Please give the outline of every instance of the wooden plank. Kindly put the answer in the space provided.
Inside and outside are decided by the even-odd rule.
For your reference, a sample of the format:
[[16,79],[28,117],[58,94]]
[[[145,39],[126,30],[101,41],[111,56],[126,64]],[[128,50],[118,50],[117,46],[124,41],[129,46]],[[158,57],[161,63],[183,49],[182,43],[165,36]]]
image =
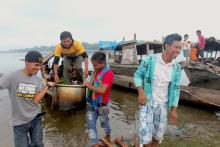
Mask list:
[[[195,103],[207,105],[220,108],[220,91],[218,90],[212,90],[203,88],[188,86],[181,86],[181,95],[180,99],[185,101],[189,101],[193,103]],[[115,85],[121,86],[127,88],[136,89],[134,85],[133,77],[122,75],[117,75],[116,73],[113,83]]]
[[121,79],[119,80],[125,81],[130,83],[134,83],[134,81],[133,77],[122,75],[116,75],[114,76]]
[[146,51],[147,49],[146,54],[147,56],[149,53],[150,48],[149,50],[149,44],[146,45]]
[[214,79],[220,79],[220,74],[218,70],[220,70],[220,67],[213,65],[212,64],[210,68],[210,65],[207,65],[202,63],[190,61],[191,62],[185,61],[181,62],[180,61],[181,66],[185,71],[187,75],[187,76],[190,80],[193,83]]
[[197,103],[201,104],[208,105],[220,108],[220,91],[218,90],[212,90],[203,88],[188,86],[181,86],[181,100],[191,101]]
[[208,64],[210,68],[213,69],[216,73],[220,73],[220,67],[214,65],[210,63],[207,63],[207,66]]
[[120,86],[126,88],[136,89],[134,85],[133,77],[122,75],[115,74],[113,82],[114,85]]
[[134,73],[135,73],[136,69],[131,70],[133,69],[128,69],[116,68],[112,68],[111,66],[111,68],[115,74],[129,76],[133,77]]
[[47,55],[44,57],[43,62],[44,63],[48,62],[54,55],[54,51],[51,52]]
[[116,67],[125,68],[138,68],[139,64],[121,64],[113,63],[108,64],[112,67]]

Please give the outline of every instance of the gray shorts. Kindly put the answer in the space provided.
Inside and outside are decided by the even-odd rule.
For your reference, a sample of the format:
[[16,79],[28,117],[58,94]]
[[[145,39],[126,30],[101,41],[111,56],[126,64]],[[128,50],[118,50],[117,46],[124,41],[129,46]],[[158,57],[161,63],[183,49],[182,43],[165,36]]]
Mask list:
[[83,58],[81,56],[71,57],[64,56],[63,65],[64,66],[63,71],[64,78],[66,83],[68,84],[72,84],[72,82],[76,80],[78,84],[82,84],[83,80],[83,73],[82,64]]
[[189,57],[189,50],[183,50],[183,56],[185,57]]
[[201,56],[199,57],[204,58],[204,49],[198,49],[197,53],[197,57]]

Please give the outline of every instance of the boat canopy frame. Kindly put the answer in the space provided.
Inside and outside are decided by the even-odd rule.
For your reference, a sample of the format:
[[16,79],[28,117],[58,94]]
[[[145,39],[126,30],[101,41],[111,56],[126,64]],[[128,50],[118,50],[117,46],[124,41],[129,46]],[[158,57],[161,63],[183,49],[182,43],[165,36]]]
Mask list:
[[[123,49],[133,49],[133,64],[139,64],[143,58],[144,55],[146,55],[146,56],[150,54],[150,51],[155,54],[155,53],[159,53],[163,51],[164,50],[164,46],[163,43],[159,42],[149,41],[139,43],[135,40],[130,40],[132,41],[121,42],[123,43],[118,44],[114,51],[114,63],[122,64]],[[139,60],[137,56],[140,56],[140,60]],[[134,47],[131,47],[132,46]]]

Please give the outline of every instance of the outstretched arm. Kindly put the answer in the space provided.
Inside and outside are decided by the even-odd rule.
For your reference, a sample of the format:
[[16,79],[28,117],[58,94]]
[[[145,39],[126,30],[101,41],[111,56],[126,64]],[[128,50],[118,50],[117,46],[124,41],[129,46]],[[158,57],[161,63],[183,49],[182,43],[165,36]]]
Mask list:
[[88,76],[88,64],[89,66],[88,56],[86,52],[84,52],[80,55],[83,57],[84,65],[85,63],[84,74],[85,78],[89,77]]

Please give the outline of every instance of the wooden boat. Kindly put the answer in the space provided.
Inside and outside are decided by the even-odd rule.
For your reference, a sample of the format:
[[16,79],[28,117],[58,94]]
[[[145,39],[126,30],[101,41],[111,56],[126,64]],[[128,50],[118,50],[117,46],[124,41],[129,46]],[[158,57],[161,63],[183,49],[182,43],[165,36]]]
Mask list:
[[182,61],[180,63],[185,72],[187,76],[190,81],[190,85],[197,86],[203,88],[213,89],[216,90],[220,90],[220,85],[219,87],[220,81],[220,67],[212,64],[210,63],[204,64],[199,62],[189,61]]
[[[113,62],[109,62],[110,67],[115,72],[115,77],[113,83],[115,85],[131,89],[136,89],[134,85],[133,77],[134,73],[138,67],[141,60],[143,56],[147,56],[151,53],[158,53],[163,51],[163,47],[162,43],[146,42],[138,43],[134,40],[132,41],[124,42],[120,44],[114,51],[114,57]],[[219,108],[220,106],[220,91],[216,90],[212,90],[204,88],[191,86],[187,87],[185,86],[181,86],[181,92],[180,101],[187,101],[191,103],[201,104]],[[205,64],[194,62],[180,62],[181,65],[186,72],[187,76],[188,76],[192,83],[200,81],[204,82],[204,79],[209,80],[215,80],[216,82],[219,78],[219,69],[217,66],[210,64]],[[207,88],[215,82],[211,81],[211,82],[207,87]],[[220,89],[219,85],[218,86]]]
[[204,81],[208,79],[213,80],[213,79],[216,80],[220,79],[220,67],[214,65],[209,63],[208,64],[204,64],[199,62],[189,61],[182,61],[180,63],[182,67],[186,73],[188,77],[192,84],[193,83]]
[[132,89],[136,89],[134,84],[133,77],[124,75],[114,74],[113,86],[114,85],[115,85],[126,88]]
[[[118,45],[114,51],[114,58],[108,61],[112,61],[108,63],[114,72],[116,77],[114,83],[115,84],[124,87],[132,87],[132,83],[128,80],[128,81],[123,79],[130,79],[133,77],[134,73],[137,69],[143,57],[147,56],[153,53],[159,53],[163,51],[163,44],[159,42],[146,42],[138,43],[134,38],[134,40],[123,42]],[[214,58],[208,58],[208,52],[206,55],[206,63],[204,64],[199,62],[189,61],[184,61],[180,62],[181,65],[190,81],[190,85],[193,86],[204,88],[212,89],[216,90],[220,90],[220,85],[219,87],[220,81],[220,59],[217,55],[217,50]],[[211,49],[209,46],[209,51],[214,49]]]
[[[163,52],[163,43],[153,42],[148,41],[148,42],[137,43],[137,41],[133,40],[131,41],[123,42],[117,46],[115,50],[114,51],[114,57],[113,62],[108,62],[111,68],[114,72],[116,76],[127,76],[131,78],[133,78],[134,73],[137,69],[142,59],[143,58],[151,54]],[[123,80],[123,77],[120,81],[120,83],[118,80],[114,82],[117,86],[117,82],[120,85]]]
[[[211,38],[207,38],[206,41],[205,47],[206,55],[204,59],[204,63],[197,62],[193,61],[186,61],[180,62],[180,63],[186,74],[191,83],[191,84],[201,87],[199,86],[204,87],[203,82],[208,82],[210,90],[211,89],[213,89],[220,90],[220,86],[214,86],[216,82],[220,83],[220,59],[219,55],[220,47],[220,42],[213,37],[209,37]],[[198,49],[192,48],[196,50]],[[192,56],[191,59],[193,60]]]
[[[138,67],[140,62],[144,56],[147,56],[153,53],[159,53],[163,51],[163,44],[160,42],[146,42],[138,43],[134,38],[134,40],[123,42],[118,45],[114,51],[114,59],[109,64],[114,73],[121,76],[128,76],[133,77],[134,72],[135,72]],[[190,61],[186,61],[180,62],[181,65],[190,81],[191,85],[194,85],[204,87],[202,83],[200,82],[209,82],[209,86],[213,89],[220,90],[220,86],[215,86],[214,82],[220,83],[220,57],[216,56],[218,55],[218,48],[215,47],[216,45],[213,46],[211,42],[211,45],[205,47],[207,52],[213,51],[216,50],[215,56],[213,57],[208,58],[208,53],[206,55],[205,64],[198,62]],[[219,42],[219,46],[220,48],[220,44]],[[122,83],[117,82],[120,84]]]
[[212,106],[210,107],[214,108],[220,108],[220,91],[218,90],[214,90],[202,88],[187,86],[181,86],[181,93],[180,100],[182,101],[186,101],[202,105]]
[[[218,90],[213,90],[204,88],[189,86],[181,86],[180,91],[181,92],[180,97],[180,101],[183,102],[188,102],[194,104],[202,105],[207,106],[214,108],[220,108],[220,91]],[[136,89],[134,85],[133,78],[128,76],[118,75],[116,73],[115,77],[115,81],[114,79],[113,84],[127,88],[132,89]]]

